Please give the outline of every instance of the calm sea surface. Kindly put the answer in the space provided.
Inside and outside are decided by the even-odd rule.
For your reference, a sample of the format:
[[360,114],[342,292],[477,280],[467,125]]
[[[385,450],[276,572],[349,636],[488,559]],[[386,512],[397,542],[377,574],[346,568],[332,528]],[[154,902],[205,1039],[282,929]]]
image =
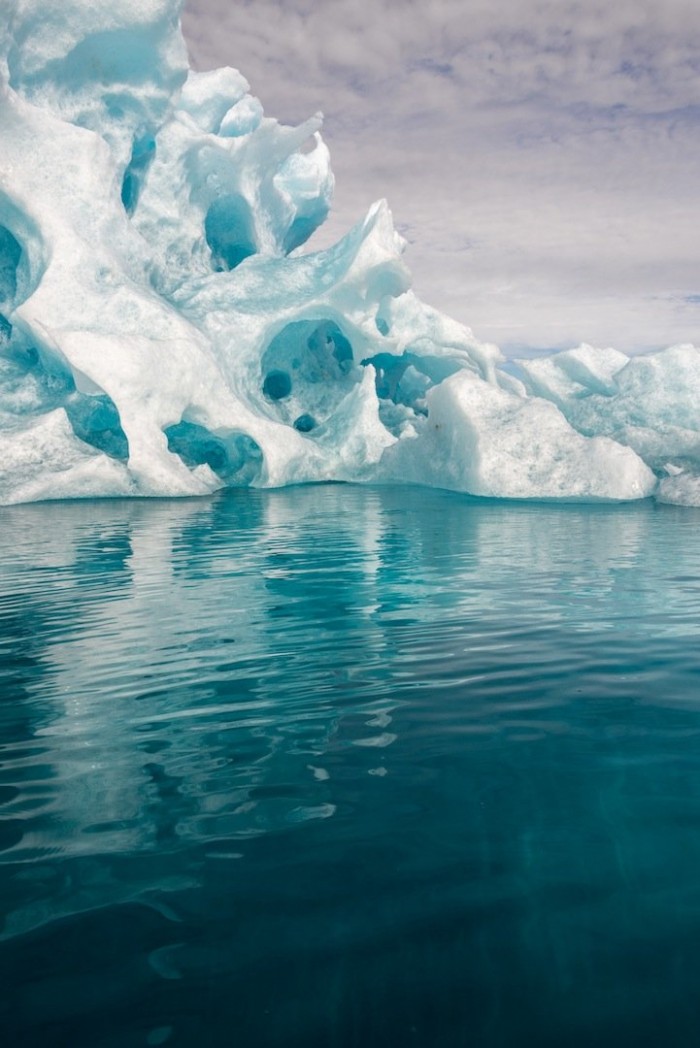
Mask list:
[[129,1048],[136,1046],[315,1048],[632,1048],[700,1045],[700,511],[660,506],[556,506],[485,502],[415,488],[369,489],[332,485],[267,492],[240,491],[208,501],[114,501],[4,508],[0,515],[0,1042],[10,1048]]

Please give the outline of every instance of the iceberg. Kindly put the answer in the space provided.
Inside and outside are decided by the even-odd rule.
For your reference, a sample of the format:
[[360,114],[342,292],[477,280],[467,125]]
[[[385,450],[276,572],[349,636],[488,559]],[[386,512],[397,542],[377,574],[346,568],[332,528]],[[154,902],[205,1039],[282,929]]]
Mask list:
[[305,246],[330,209],[334,182],[319,113],[295,128],[268,118],[242,75],[231,67],[205,73],[189,70],[179,20],[181,0],[61,0],[0,0],[1,22],[9,27],[0,48],[0,503],[108,496],[194,496],[237,485],[274,486],[324,481],[426,484],[482,496],[524,499],[628,500],[652,497],[700,506],[700,350],[688,344],[641,357],[583,346],[544,358],[507,362],[498,348],[417,300],[386,202],[375,203],[338,244],[322,252]]

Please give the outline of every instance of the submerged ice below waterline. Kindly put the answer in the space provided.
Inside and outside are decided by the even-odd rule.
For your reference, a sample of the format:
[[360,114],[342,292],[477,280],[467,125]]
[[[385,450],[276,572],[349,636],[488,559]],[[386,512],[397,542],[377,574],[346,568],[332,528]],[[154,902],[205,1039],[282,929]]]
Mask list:
[[0,1025],[8,1043],[90,1048],[166,1043],[178,1048],[235,1041],[239,1048],[416,1044],[606,1048],[693,1044],[698,1030],[700,810],[700,532],[697,511],[645,502],[630,506],[546,506],[480,501],[425,489],[322,485],[274,491],[237,491],[202,500],[125,500],[0,508],[0,897]]
[[338,244],[326,251],[303,254],[304,244],[327,215],[334,185],[327,150],[320,136],[320,114],[293,128],[266,117],[241,74],[230,68],[199,74],[189,70],[179,24],[180,0],[147,0],[135,6],[80,0],[47,8],[40,0],[3,0],[9,28],[0,46],[0,503],[93,496],[205,494],[223,486],[276,486],[326,480],[421,483],[480,495],[532,499],[633,500],[655,494],[664,501],[700,503],[699,351],[688,345],[638,359],[585,346],[541,360],[504,365],[498,349],[416,300],[387,205],[380,201]]

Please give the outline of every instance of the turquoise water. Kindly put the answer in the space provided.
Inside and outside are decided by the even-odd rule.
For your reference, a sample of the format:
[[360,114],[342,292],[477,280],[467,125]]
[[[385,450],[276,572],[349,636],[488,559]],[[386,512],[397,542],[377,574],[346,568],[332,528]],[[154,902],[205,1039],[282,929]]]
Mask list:
[[332,1048],[698,1045],[700,1039],[700,512],[646,503],[622,507],[491,503],[425,490],[319,486],[275,492],[238,492],[209,501],[73,503],[0,509],[0,1024],[5,1044],[105,1048],[143,1045],[328,1046]]

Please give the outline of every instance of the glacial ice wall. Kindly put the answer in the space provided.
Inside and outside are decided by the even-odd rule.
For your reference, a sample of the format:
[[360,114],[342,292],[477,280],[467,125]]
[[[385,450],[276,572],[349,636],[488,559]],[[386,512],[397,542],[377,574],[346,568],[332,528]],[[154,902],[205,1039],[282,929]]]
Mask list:
[[242,76],[230,67],[203,74],[189,71],[179,24],[180,0],[61,0],[0,0],[0,96],[0,503],[76,497],[199,495],[230,485],[272,486],[327,480],[423,483],[491,497],[625,501],[649,496],[700,505],[700,351],[688,345],[637,358],[586,346],[536,360],[505,362],[499,350],[415,298],[388,207],[381,201],[332,249],[310,252],[303,246],[328,213],[334,182],[317,115],[295,128],[268,119]]

